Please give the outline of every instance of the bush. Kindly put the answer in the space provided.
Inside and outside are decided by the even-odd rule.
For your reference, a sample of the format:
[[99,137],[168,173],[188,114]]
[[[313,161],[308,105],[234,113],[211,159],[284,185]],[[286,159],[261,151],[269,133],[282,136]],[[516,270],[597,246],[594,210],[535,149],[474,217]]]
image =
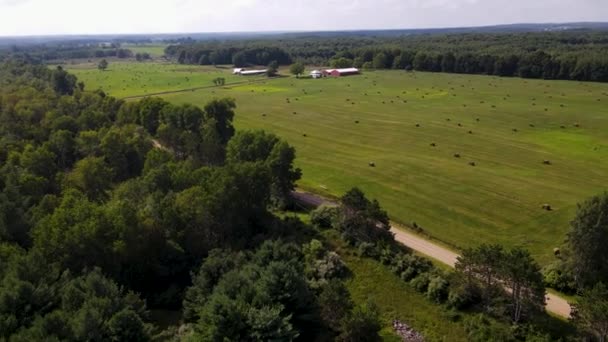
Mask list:
[[309,285],[313,289],[318,289],[325,285],[332,279],[340,277],[346,272],[346,267],[338,254],[332,251],[327,251],[323,246],[321,242],[317,240],[313,240],[308,244],[304,244],[302,248],[306,262],[305,272]]
[[371,303],[365,306],[356,308],[343,322],[341,329],[341,333],[336,340],[343,342],[347,342],[364,341],[373,342],[382,340],[378,333],[382,327],[377,307]]
[[310,216],[311,218],[311,223],[315,226],[319,228],[326,229],[332,228],[334,219],[335,219],[337,212],[337,208],[333,207],[325,206],[321,206],[316,209],[312,211]]
[[431,300],[437,303],[443,303],[446,299],[448,295],[449,289],[449,282],[441,276],[437,275],[437,276],[432,277],[428,285],[427,293],[427,297]]
[[398,253],[392,259],[392,265],[391,270],[398,275],[405,281],[409,281],[418,275],[418,274],[427,272],[432,269],[432,265],[430,261],[410,254]]
[[358,255],[362,257],[369,257],[374,258],[378,257],[376,247],[373,243],[367,242],[363,242],[358,245]]
[[430,281],[430,275],[427,273],[422,273],[420,274],[410,281],[410,285],[415,288],[418,292],[423,293],[427,292]]
[[572,293],[576,292],[576,284],[573,277],[568,272],[564,270],[566,266],[561,262],[557,262],[546,266],[543,270],[543,275],[545,286],[567,293]]
[[378,254],[378,259],[382,264],[386,265],[390,265],[393,261],[395,255],[389,246],[377,246]]
[[480,302],[481,300],[481,294],[480,289],[474,286],[458,285],[452,285],[449,290],[448,298],[447,301],[448,307],[459,310],[463,310],[468,308]]

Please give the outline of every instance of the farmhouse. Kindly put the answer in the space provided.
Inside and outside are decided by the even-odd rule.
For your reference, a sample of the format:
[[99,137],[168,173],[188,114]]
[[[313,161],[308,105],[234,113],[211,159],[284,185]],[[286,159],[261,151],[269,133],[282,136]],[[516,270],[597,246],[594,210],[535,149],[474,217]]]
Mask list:
[[310,72],[310,76],[314,79],[320,78],[323,77],[323,73],[321,71],[317,70],[314,70]]
[[327,69],[323,71],[323,75],[325,76],[338,77],[344,76],[355,75],[360,73],[359,69],[355,68],[344,68],[342,69]]
[[238,73],[239,75],[244,76],[258,75],[267,73],[267,69],[260,69],[256,70],[245,70]]

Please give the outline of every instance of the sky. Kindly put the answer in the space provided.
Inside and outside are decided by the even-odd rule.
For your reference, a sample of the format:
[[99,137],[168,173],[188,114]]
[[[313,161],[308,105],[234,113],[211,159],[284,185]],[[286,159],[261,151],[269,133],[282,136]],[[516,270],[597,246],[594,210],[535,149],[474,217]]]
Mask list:
[[161,33],[205,32],[312,31],[366,29],[427,28],[476,26],[517,23],[535,23],[589,21],[608,21],[608,0],[218,0],[9,0],[0,0],[0,36],[72,34]]

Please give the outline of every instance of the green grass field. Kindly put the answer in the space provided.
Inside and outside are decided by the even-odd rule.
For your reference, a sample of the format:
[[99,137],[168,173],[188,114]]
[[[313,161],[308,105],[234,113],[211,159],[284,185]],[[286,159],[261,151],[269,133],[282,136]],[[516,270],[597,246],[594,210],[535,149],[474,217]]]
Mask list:
[[[92,90],[100,88],[110,95],[121,98],[133,95],[143,95],[161,92],[213,86],[212,80],[218,77],[224,77],[227,83],[244,81],[243,78],[231,74],[231,69],[208,66],[196,66],[154,62],[134,62],[114,61],[110,60],[109,68],[105,71],[97,70],[97,62],[86,63],[64,66],[68,71],[76,75],[80,81],[84,81],[88,90]],[[244,80],[253,80],[257,79],[248,77]]]
[[[379,71],[338,79],[306,79],[284,78],[251,84],[164,95],[168,101],[203,105],[213,97],[229,96],[236,99],[238,106],[236,125],[239,129],[264,129],[280,135],[297,149],[297,164],[304,172],[300,187],[337,196],[357,185],[370,196],[377,198],[395,220],[405,224],[417,223],[431,236],[454,246],[465,247],[486,242],[525,246],[543,263],[551,261],[552,249],[562,243],[579,201],[605,190],[608,171],[608,84],[533,80],[464,75]],[[103,85],[117,96],[145,94],[144,90],[169,90],[193,83],[209,83],[216,73],[208,68],[169,65],[132,64],[103,74],[95,70],[73,71],[92,88]],[[145,73],[138,81],[131,81],[130,67]],[[541,210],[544,203],[553,206],[553,211]],[[233,81],[228,71],[224,71],[227,81]],[[192,81],[184,83],[183,78],[188,75]],[[552,165],[544,165],[543,160],[550,160]],[[368,166],[373,161],[377,167]]]
[[142,45],[128,44],[123,44],[123,48],[131,50],[134,54],[137,53],[149,53],[153,58],[157,57],[161,57],[164,55],[164,51],[167,46],[166,44],[146,44]]

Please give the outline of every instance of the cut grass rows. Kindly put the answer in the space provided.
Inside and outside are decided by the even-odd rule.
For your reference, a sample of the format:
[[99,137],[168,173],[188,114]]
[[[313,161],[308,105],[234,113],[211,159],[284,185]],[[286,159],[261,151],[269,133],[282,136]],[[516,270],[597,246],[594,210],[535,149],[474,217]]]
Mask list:
[[[608,84],[531,80],[483,76],[377,71],[354,77],[318,80],[286,78],[242,86],[230,86],[162,96],[175,103],[192,103],[201,106],[214,97],[230,96],[236,99],[238,106],[235,124],[238,129],[264,129],[277,134],[297,148],[297,164],[305,173],[298,186],[308,190],[338,196],[353,186],[359,186],[371,197],[379,200],[394,220],[408,225],[415,221],[430,235],[453,246],[466,247],[485,242],[527,247],[541,263],[551,262],[553,248],[562,243],[579,201],[605,190],[608,169]],[[161,90],[173,89],[164,86],[179,70],[198,67],[164,66],[154,82]],[[198,71],[200,81],[216,77],[217,70],[203,68]],[[143,94],[136,84],[129,84],[121,94],[125,96]],[[129,77],[129,65],[116,71],[123,79]],[[541,208],[547,202],[556,210],[546,212]],[[75,72],[88,83],[89,74]],[[99,80],[88,88],[108,81]],[[550,160],[552,165],[544,165],[543,160]],[[222,74],[229,80],[228,70]],[[136,67],[146,69],[146,63]],[[376,168],[368,166],[372,160]]]

